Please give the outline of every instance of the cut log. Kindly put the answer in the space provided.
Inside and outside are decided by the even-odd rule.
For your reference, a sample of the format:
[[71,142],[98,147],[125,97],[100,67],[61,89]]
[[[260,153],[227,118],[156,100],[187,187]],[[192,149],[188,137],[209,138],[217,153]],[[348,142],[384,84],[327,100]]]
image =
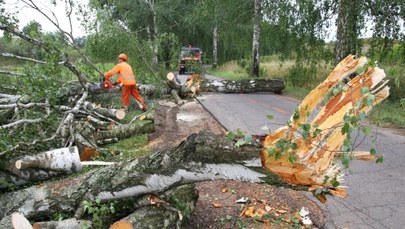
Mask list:
[[[285,181],[291,184],[325,188],[330,190],[333,195],[345,196],[346,192],[343,185],[342,169],[336,160],[336,156],[347,138],[343,128],[346,115],[354,115],[363,112],[367,113],[371,110],[371,106],[362,101],[369,96],[374,97],[373,106],[389,96],[389,88],[382,82],[385,76],[384,71],[376,67],[368,69],[363,73],[355,77],[346,84],[347,88],[336,94],[327,93],[335,88],[337,84],[367,62],[365,58],[354,59],[354,56],[350,55],[337,65],[327,79],[316,88],[310,92],[300,105],[297,111],[291,118],[288,126],[280,128],[265,138],[261,153],[262,165],[268,170],[278,175]],[[315,110],[315,106],[322,103],[323,106]],[[307,125],[307,131],[304,130],[304,125]]]
[[249,93],[264,92],[268,92],[281,93],[285,89],[285,85],[283,80],[279,79],[260,79],[238,80],[216,80],[202,79],[202,91],[207,92],[233,93]]
[[125,111],[121,109],[113,109],[103,108],[96,105],[96,104],[85,101],[84,103],[84,107],[86,110],[93,111],[102,115],[106,117],[112,118],[118,120],[122,120],[124,117],[125,119]]
[[[77,147],[70,147],[66,148],[56,149],[40,153],[36,155],[27,156],[17,159],[17,158],[7,162],[3,172],[0,172],[0,178],[12,183],[15,185],[22,185],[30,182],[47,180],[51,178],[81,171],[81,164]],[[5,186],[0,188],[6,188]]]
[[259,79],[237,80],[213,80],[205,79],[200,75],[197,74],[189,76],[189,78],[185,84],[183,85],[178,81],[174,74],[170,72],[167,74],[167,78],[168,86],[172,89],[177,90],[179,95],[182,97],[194,96],[200,92],[208,92],[231,93],[242,93],[265,92],[269,92],[280,93],[284,90],[285,86],[284,81],[280,79]]
[[27,156],[20,159],[15,162],[15,166],[18,170],[35,169],[44,169],[53,171],[58,172],[62,172],[67,174],[81,171],[81,167],[79,153],[77,147],[70,147],[66,148],[62,148],[44,152],[37,155],[31,156]]
[[176,77],[174,73],[170,72],[167,75],[167,80],[168,80],[167,82],[170,88],[178,90],[179,88],[180,90],[181,84],[177,78]]
[[23,214],[16,212],[10,215],[3,218],[0,222],[0,228],[5,229],[31,229],[33,228],[28,220],[24,216]]
[[173,90],[177,91],[177,95],[178,95],[183,98],[187,97],[192,94],[195,93],[190,89],[192,88],[187,87],[187,85],[180,84],[180,83],[173,73],[172,74],[171,72],[167,74],[167,83],[170,89],[172,90],[168,91],[172,94],[173,94]]

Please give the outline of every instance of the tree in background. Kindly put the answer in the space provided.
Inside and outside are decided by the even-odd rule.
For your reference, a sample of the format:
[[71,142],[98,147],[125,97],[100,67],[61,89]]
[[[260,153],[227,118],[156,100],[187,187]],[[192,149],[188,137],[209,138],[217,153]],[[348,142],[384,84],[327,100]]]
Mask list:
[[253,20],[253,26],[252,57],[252,69],[251,76],[258,77],[259,77],[260,57],[259,53],[260,43],[260,26],[262,19],[262,0],[255,0],[255,6]]

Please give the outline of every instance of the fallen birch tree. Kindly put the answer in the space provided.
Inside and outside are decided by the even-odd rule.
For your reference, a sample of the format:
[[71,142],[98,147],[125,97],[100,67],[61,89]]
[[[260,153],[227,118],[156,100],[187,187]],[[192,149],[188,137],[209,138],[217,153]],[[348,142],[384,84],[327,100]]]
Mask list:
[[171,90],[171,94],[178,104],[181,104],[181,98],[193,97],[199,93],[204,92],[232,93],[253,93],[266,92],[281,93],[285,88],[285,82],[281,79],[257,79],[235,80],[212,80],[204,78],[204,76],[199,74],[189,75],[187,81],[182,84],[174,73],[171,72],[167,74],[167,84]]
[[[268,174],[263,170],[251,169],[252,166],[261,166],[257,156],[260,146],[257,142],[237,148],[233,141],[229,141],[223,136],[214,135],[208,132],[202,132],[192,135],[177,147],[157,152],[147,157],[139,158],[105,167],[93,171],[76,177],[37,186],[33,186],[19,191],[4,194],[0,196],[0,202],[5,204],[0,207],[1,218],[18,211],[31,220],[43,219],[57,213],[75,214],[75,219],[85,219],[90,216],[83,209],[83,201],[93,202],[97,200],[103,202],[113,201],[134,202],[138,198],[150,193],[158,194],[184,184],[207,180],[222,179],[231,179],[254,182],[263,182],[264,178],[268,178]],[[5,200],[13,198],[12,202]]]

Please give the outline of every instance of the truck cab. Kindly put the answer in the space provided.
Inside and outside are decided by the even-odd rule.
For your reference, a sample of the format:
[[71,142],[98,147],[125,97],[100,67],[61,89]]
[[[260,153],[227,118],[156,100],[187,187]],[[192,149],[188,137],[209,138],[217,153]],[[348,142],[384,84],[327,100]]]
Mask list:
[[194,73],[201,70],[202,66],[202,51],[200,48],[188,46],[189,47],[182,47],[181,49],[179,61],[179,74]]

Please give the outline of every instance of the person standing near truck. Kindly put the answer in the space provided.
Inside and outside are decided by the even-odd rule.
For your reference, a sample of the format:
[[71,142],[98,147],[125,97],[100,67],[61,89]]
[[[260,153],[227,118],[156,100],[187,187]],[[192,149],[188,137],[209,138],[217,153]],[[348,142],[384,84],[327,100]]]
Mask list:
[[130,96],[132,95],[136,100],[139,104],[140,108],[144,111],[146,111],[147,107],[138,91],[135,78],[132,67],[127,63],[128,57],[126,54],[123,53],[118,55],[118,64],[116,65],[110,70],[104,74],[104,78],[109,78],[114,75],[118,75],[118,80],[114,82],[114,85],[122,85],[122,104],[126,112],[128,110],[130,102]]

